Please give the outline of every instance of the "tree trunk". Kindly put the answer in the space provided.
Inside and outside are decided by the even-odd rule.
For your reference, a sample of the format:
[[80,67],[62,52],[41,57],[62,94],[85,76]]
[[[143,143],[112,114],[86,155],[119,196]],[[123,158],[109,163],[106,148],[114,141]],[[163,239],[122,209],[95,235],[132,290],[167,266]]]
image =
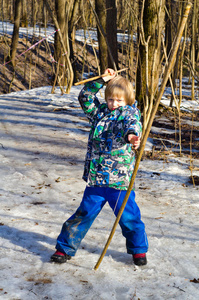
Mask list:
[[45,7],[44,3],[43,1],[43,5],[42,20],[42,24],[45,29],[47,26],[47,22],[48,16],[46,6]]
[[11,55],[10,53],[11,59],[13,66],[15,66],[15,59],[17,48],[19,36],[20,18],[21,17],[22,1],[23,0],[16,0],[15,5],[15,12],[14,23],[14,27],[12,36],[11,49]]
[[[60,64],[61,59],[65,57],[64,64],[63,68],[66,70],[67,74],[62,73],[64,76],[64,81],[65,79],[64,85],[66,85],[66,93],[69,93],[72,85],[74,76],[72,67],[69,56],[70,56],[70,52],[67,33],[68,35],[68,27],[66,26],[65,34],[61,35],[64,29],[60,27],[59,23],[56,16],[55,17],[54,11],[49,0],[45,0],[45,4],[49,12],[57,30],[58,36],[55,35],[55,41],[54,43],[57,48],[55,52],[55,55],[61,55],[61,57],[57,56],[55,56],[55,57]],[[56,0],[64,10],[64,12],[66,12],[66,6],[63,6],[63,3],[66,4],[66,0]],[[58,11],[62,17],[61,12],[59,7]],[[65,13],[66,21],[68,22],[68,19]],[[64,19],[63,19],[59,21],[61,21],[64,22]],[[65,23],[62,24],[65,25]]]
[[79,7],[80,0],[77,0],[73,2],[73,7],[72,5],[69,17],[68,32],[69,40],[70,54],[70,58],[74,74],[74,82],[78,81],[77,80],[77,71],[76,62],[74,54],[74,48],[75,32],[75,26],[78,19]]
[[167,51],[167,57],[168,57],[172,46],[173,40],[176,34],[177,30],[178,18],[175,17],[179,15],[178,14],[176,8],[176,4],[174,0],[166,0],[166,4],[165,23],[165,44]]
[[[55,7],[56,15],[58,23],[63,39],[64,44],[66,45],[66,32],[67,28],[66,23],[66,8],[67,0],[55,0]],[[55,37],[55,60],[58,61],[61,57],[63,53],[64,55],[60,40],[58,32],[56,32]],[[64,58],[62,58],[60,62],[62,64],[64,64]]]
[[[105,70],[108,66],[108,54],[106,41],[103,35],[100,31],[98,27],[97,28],[97,32],[99,47],[99,53],[100,67],[101,73],[104,73]],[[100,23],[104,31],[105,33],[106,31],[106,9],[104,0],[95,0],[95,9]]]
[[28,27],[28,22],[27,13],[27,9],[26,0],[22,0],[22,5],[21,18],[21,22],[20,26],[23,27]]
[[142,111],[144,106],[144,101],[147,95],[149,99],[153,98],[153,93],[158,85],[160,68],[161,42],[161,35],[164,29],[164,0],[146,0],[145,3],[140,0],[140,7],[144,6],[140,13],[141,24],[138,28],[138,36],[141,35],[141,42],[139,46],[139,53],[137,74],[136,81],[136,97],[141,107]]
[[[196,22],[197,8],[196,3],[197,5],[197,0],[194,0],[193,10],[192,15],[192,33],[191,50],[191,59],[193,71],[195,74],[195,61],[196,57],[195,53],[196,53],[195,49],[196,43]],[[191,96],[192,100],[195,100],[195,81],[194,74],[192,74],[192,87]]]
[[[118,53],[117,48],[118,50],[117,43],[117,10],[115,0],[106,0],[106,8],[107,12],[106,21],[106,28],[108,44],[109,45],[112,56],[118,70]],[[114,68],[115,67],[112,62],[112,60],[110,57],[110,55],[108,55],[108,67]]]
[[[70,56],[70,50],[68,46],[68,15],[67,17],[68,11],[68,7],[69,5],[67,0],[56,0],[55,3],[55,8],[57,19],[61,33],[63,40],[63,42],[65,46],[69,56]],[[55,37],[55,60],[60,63],[55,66],[59,67],[58,74],[58,81],[60,85],[59,77],[64,79],[63,84],[63,86],[67,86],[67,78],[64,73],[65,73],[65,67],[67,63],[65,59],[65,53],[64,53],[60,39],[59,32],[56,32]]]
[[38,4],[37,0],[32,0],[32,26],[35,27],[36,26],[37,18],[38,8]]
[[[183,12],[184,2],[177,2],[173,0],[167,0],[167,9],[168,7],[167,13],[168,19],[167,24],[169,21],[170,26],[166,27],[166,37],[169,36],[170,43],[167,44],[167,56],[169,56],[172,46],[174,42],[175,36],[179,27],[181,19],[181,15]],[[173,87],[173,88],[175,92],[176,86],[176,80],[178,76],[179,68],[180,68],[179,61],[180,50],[179,48],[177,55],[175,64],[171,75]],[[172,107],[173,106],[174,96],[173,92],[171,96],[170,107]]]

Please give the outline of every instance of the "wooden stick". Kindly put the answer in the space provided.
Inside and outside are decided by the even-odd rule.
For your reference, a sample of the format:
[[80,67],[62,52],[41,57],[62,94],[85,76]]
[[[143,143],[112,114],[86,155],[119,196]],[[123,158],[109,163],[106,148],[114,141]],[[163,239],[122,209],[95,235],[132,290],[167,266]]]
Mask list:
[[111,232],[105,246],[99,259],[94,268],[94,270],[97,270],[102,260],[105,255],[113,236],[122,214],[134,184],[135,179],[142,156],[148,136],[150,132],[152,124],[158,108],[161,99],[168,79],[174,64],[176,56],[182,36],[183,32],[189,13],[190,9],[192,5],[190,2],[186,7],[181,23],[173,48],[169,61],[166,67],[161,85],[160,89],[158,93],[157,98],[154,104],[150,119],[144,135],[142,139],[139,152],[136,161],[134,169],[129,186],[122,204],[114,224]]
[[[89,78],[84,80],[74,83],[75,86],[86,83],[87,82],[95,80],[109,75],[108,73],[106,74],[99,75],[91,78]],[[119,73],[124,71],[128,69],[129,68],[123,68],[125,69],[118,70],[117,73]]]

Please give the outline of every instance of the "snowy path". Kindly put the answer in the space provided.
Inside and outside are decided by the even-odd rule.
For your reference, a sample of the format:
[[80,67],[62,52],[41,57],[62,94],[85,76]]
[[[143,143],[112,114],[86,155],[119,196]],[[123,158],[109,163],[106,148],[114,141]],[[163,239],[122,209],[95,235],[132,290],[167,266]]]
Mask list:
[[[189,182],[189,158],[171,155],[164,160],[142,160],[136,181],[136,194],[148,235],[150,247],[148,254],[148,265],[141,268],[134,266],[130,255],[126,254],[125,241],[118,227],[105,257],[97,271],[93,270],[106,241],[114,220],[111,210],[106,206],[94,223],[74,258],[66,264],[58,265],[50,263],[49,258],[53,252],[57,236],[63,223],[77,207],[81,199],[86,184],[81,180],[87,138],[88,124],[77,103],[78,89],[72,90],[70,96],[50,95],[50,88],[43,88],[30,91],[0,96],[0,167],[1,171],[0,184],[0,241],[1,245],[0,260],[0,299],[67,299],[102,299],[130,299],[173,299],[186,300],[199,299],[199,284],[191,281],[199,278],[199,204],[198,187],[194,188]],[[60,105],[65,107],[64,111],[52,110]],[[197,175],[198,174],[199,161],[194,161]]]

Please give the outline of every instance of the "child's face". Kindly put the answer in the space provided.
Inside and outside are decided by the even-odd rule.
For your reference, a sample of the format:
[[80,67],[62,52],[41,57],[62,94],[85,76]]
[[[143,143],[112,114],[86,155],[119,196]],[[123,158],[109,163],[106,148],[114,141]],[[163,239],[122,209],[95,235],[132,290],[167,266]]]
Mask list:
[[109,110],[113,111],[114,110],[118,108],[119,107],[127,105],[124,96],[120,96],[119,98],[115,97],[108,97],[107,99],[107,103]]

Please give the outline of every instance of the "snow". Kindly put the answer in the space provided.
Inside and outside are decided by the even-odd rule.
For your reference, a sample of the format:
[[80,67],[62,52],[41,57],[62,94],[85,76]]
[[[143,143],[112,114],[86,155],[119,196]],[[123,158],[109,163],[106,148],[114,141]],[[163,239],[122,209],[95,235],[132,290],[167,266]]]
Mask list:
[[[80,41],[85,42],[85,39],[86,41],[89,45],[92,39],[92,45],[96,47],[98,46],[97,31],[96,29],[90,28],[91,29],[87,30],[80,29],[76,31],[76,40]],[[119,33],[118,31],[117,36],[117,41],[120,42],[128,42],[132,37],[126,33]],[[136,41],[136,37],[134,34],[133,39],[135,41]]]
[[[199,111],[199,101],[197,96],[196,99],[197,100],[187,100],[183,99],[182,104],[181,102],[180,108],[185,111],[193,112],[195,111]],[[166,98],[167,99],[162,99],[161,102],[162,103],[167,106],[169,106],[170,103],[170,99]],[[176,107],[175,102],[174,100],[173,103],[173,107]],[[168,88],[166,89],[167,91],[168,93]],[[186,93],[185,93],[182,95],[186,95]]]
[[[27,36],[32,37],[33,33],[35,36],[45,37],[49,35],[48,40],[49,42],[53,42],[54,40],[54,39],[53,35],[51,35],[55,30],[55,28],[51,26],[46,27],[48,28],[39,27],[37,24],[34,28],[29,26],[27,27],[20,27],[19,32],[19,37],[22,38],[25,36]],[[12,35],[13,32],[14,24],[9,23],[4,21],[5,22],[0,21],[0,34],[5,34]]]
[[[94,267],[99,258],[113,225],[115,218],[110,208],[106,205],[83,240],[76,256],[65,264],[59,265],[50,262],[50,257],[54,251],[55,243],[63,222],[73,213],[80,203],[85,186],[82,176],[84,159],[89,128],[88,123],[78,103],[77,97],[82,86],[72,87],[69,95],[61,95],[59,88],[51,95],[51,87],[39,88],[0,96],[1,115],[0,130],[0,166],[1,170],[0,187],[0,240],[1,244],[0,261],[0,299],[82,299],[99,299],[103,300],[114,299],[174,299],[185,300],[199,299],[198,283],[192,281],[199,278],[199,237],[198,224],[199,205],[198,188],[189,183],[190,171],[190,158],[186,156],[179,157],[173,152],[161,160],[145,159],[141,161],[136,180],[136,198],[142,213],[142,218],[145,223],[149,241],[148,264],[143,267],[138,267],[133,264],[131,255],[126,254],[125,241],[118,226],[104,258],[96,272]],[[194,159],[193,175],[198,175],[199,161]],[[149,150],[153,143],[153,139],[148,139]]]

